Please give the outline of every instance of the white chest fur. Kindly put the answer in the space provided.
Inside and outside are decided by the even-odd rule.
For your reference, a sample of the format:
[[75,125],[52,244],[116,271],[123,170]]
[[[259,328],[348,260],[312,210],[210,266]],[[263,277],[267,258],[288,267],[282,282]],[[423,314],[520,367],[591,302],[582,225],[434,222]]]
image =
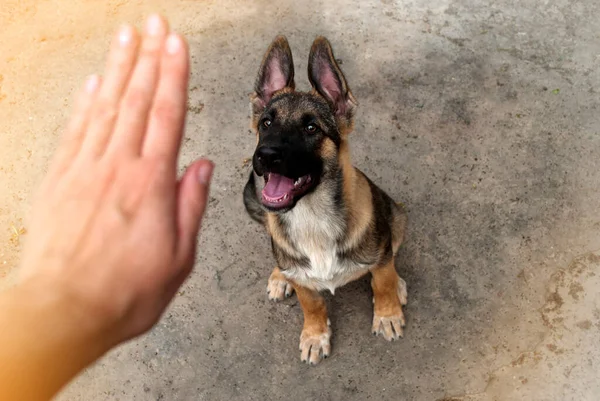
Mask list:
[[282,216],[289,228],[288,233],[290,240],[299,253],[310,260],[310,268],[302,267],[293,267],[285,270],[283,274],[304,286],[318,290],[328,290],[332,293],[338,288],[357,276],[360,271],[367,270],[369,266],[338,257],[338,248],[337,239],[343,236],[346,225],[344,219],[330,212],[335,208],[333,199],[324,191],[318,191],[298,201],[297,205],[289,212]]

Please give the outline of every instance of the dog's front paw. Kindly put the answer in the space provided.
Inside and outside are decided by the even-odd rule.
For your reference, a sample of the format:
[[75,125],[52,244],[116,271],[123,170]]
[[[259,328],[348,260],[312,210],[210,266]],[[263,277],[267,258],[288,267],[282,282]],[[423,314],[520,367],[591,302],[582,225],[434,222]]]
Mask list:
[[301,361],[309,363],[311,365],[317,365],[323,358],[327,358],[329,356],[331,349],[330,342],[331,334],[331,330],[329,326],[329,319],[327,327],[324,332],[316,332],[307,328],[303,329],[300,338],[300,343],[299,348],[301,352]]
[[280,301],[286,298],[291,296],[293,292],[293,288],[291,284],[286,280],[281,277],[281,273],[276,274],[274,273],[268,278],[267,293],[269,299],[275,301]]
[[401,308],[398,308],[396,312],[387,316],[375,314],[373,319],[372,332],[375,336],[381,334],[388,341],[396,340],[403,337],[403,328],[405,325],[405,320]]

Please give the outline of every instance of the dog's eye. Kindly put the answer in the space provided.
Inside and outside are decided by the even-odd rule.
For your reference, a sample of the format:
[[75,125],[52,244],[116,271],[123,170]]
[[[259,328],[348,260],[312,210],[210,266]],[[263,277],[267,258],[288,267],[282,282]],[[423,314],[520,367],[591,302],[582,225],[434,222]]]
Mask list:
[[267,119],[263,121],[263,126],[267,128],[271,126],[272,123],[271,120]]
[[312,133],[316,132],[317,128],[314,124],[308,124],[305,129],[308,133]]

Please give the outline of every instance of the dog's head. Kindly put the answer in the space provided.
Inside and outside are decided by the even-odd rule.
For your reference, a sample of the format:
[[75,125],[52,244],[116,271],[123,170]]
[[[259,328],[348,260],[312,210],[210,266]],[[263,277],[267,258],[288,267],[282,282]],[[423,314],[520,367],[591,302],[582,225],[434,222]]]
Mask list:
[[262,61],[251,98],[253,115],[252,122],[257,135],[258,143],[253,158],[253,167],[256,174],[265,178],[260,195],[262,204],[267,210],[283,212],[292,209],[297,201],[315,189],[339,163],[339,154],[346,135],[353,129],[353,113],[357,104],[335,59],[331,46],[325,37],[319,37],[314,41],[309,55],[308,76],[313,89],[309,92],[295,91],[293,58],[289,45],[285,37],[279,35],[269,47]]

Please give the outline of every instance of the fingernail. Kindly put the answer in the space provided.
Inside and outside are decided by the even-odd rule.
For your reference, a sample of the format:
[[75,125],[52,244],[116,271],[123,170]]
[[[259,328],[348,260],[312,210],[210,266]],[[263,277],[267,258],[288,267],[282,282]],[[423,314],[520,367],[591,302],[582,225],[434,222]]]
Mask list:
[[166,46],[167,53],[171,54],[175,54],[181,50],[182,46],[182,42],[178,35],[177,35],[173,33],[169,35],[167,39]]
[[211,162],[207,163],[209,164],[203,164],[200,168],[198,174],[199,182],[204,185],[208,185],[211,179],[212,173],[214,168],[214,164]]
[[120,28],[119,33],[119,42],[121,46],[125,46],[129,44],[131,42],[133,34],[132,33],[132,28],[129,26],[125,25]]
[[153,15],[148,18],[146,25],[146,31],[149,35],[154,36],[158,35],[160,33],[162,22],[161,18],[157,15]]
[[98,75],[94,74],[87,78],[87,80],[85,86],[85,90],[89,93],[93,93],[96,89],[98,87],[99,79]]

